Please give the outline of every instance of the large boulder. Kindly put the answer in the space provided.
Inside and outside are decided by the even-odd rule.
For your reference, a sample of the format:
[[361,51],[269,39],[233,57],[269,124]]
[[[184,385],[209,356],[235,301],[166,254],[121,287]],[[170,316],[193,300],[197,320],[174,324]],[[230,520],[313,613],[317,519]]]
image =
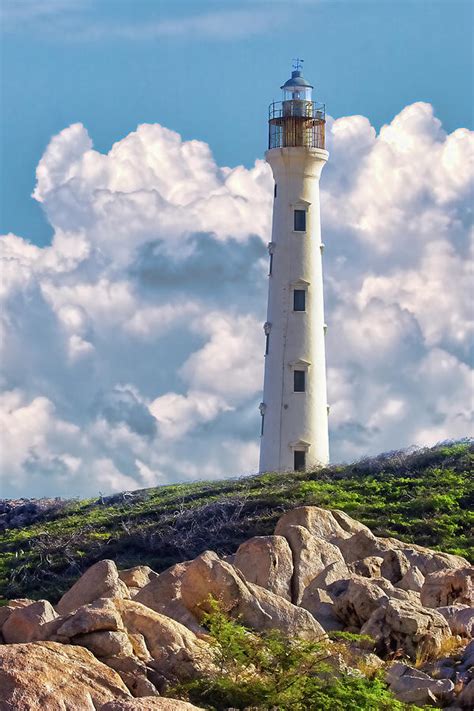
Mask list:
[[59,641],[63,641],[59,638],[71,638],[77,635],[82,635],[98,631],[112,631],[123,630],[123,624],[120,615],[115,606],[110,598],[102,598],[90,604],[79,607],[75,612],[64,618],[56,633]]
[[343,564],[344,560],[338,547],[321,537],[310,533],[306,527],[293,525],[285,527],[285,535],[291,549],[293,556],[294,571],[292,581],[292,600],[295,605],[300,603],[305,589],[312,580],[329,565],[333,563]]
[[34,600],[24,598],[26,599],[15,599],[11,600],[5,605],[0,606],[0,631],[8,618],[14,609],[21,607],[26,607],[34,603]]
[[157,612],[173,619],[185,626],[201,638],[207,638],[208,634],[198,622],[195,616],[185,606],[181,597],[181,580],[190,562],[183,562],[172,566],[155,578],[151,578],[149,583],[145,586],[134,596],[134,600]]
[[287,531],[289,526],[301,526],[307,529],[311,534],[332,542],[349,538],[360,530],[369,530],[364,525],[352,519],[341,511],[331,511],[314,506],[303,506],[287,511],[280,517],[275,530],[275,535],[281,535],[287,538]]
[[128,633],[142,635],[151,658],[148,664],[155,669],[166,679],[171,681],[191,679],[202,674],[212,666],[210,650],[208,644],[196,637],[190,630],[174,620],[152,610],[134,600],[116,599],[115,603],[122,617],[124,625]]
[[333,590],[336,592],[334,604],[334,612],[338,619],[347,627],[359,629],[371,616],[373,612],[377,610],[388,601],[388,597],[386,593],[378,584],[371,579],[368,579],[361,576],[358,576],[340,583],[337,585],[338,589],[334,590],[330,585],[329,592]]
[[178,700],[161,697],[142,698],[124,701],[117,701],[109,702],[101,707],[98,711],[203,711],[201,707],[196,707],[190,703]]
[[243,575],[247,581],[258,585],[291,601],[291,582],[293,574],[293,563],[292,552],[286,539],[282,536],[274,536],[260,536],[252,538],[240,545],[233,559],[233,564]]
[[117,673],[99,661],[86,649],[52,642],[36,642],[32,643],[0,646],[0,709],[12,709],[34,711],[94,711],[110,700],[131,698],[130,693]]
[[16,643],[23,643],[44,640],[54,634],[58,626],[59,617],[50,603],[45,600],[41,600],[25,606],[17,607],[13,609],[4,623],[2,629],[2,634],[5,642],[9,644]]
[[474,567],[465,567],[457,569],[444,569],[427,575],[421,590],[421,602],[423,606],[436,608],[454,604],[456,603],[470,605],[474,604]]
[[243,624],[257,631],[277,629],[283,633],[309,639],[317,639],[324,636],[324,630],[307,611],[293,605],[283,598],[259,586],[247,582],[232,565],[221,560],[215,553],[207,551],[188,564],[181,582],[181,594],[183,602],[191,613],[200,619],[204,612],[211,610],[210,598],[217,600],[221,609],[233,617],[240,618]]
[[409,601],[398,600],[390,598],[384,605],[375,609],[371,616],[361,629],[361,634],[366,634],[372,637],[376,643],[377,652],[382,655],[394,653],[401,649],[412,659],[416,659],[418,653],[435,654],[441,649],[443,644],[451,635],[449,626],[445,619],[439,612],[416,605]]
[[58,612],[62,615],[69,613],[84,605],[95,601],[100,598],[129,598],[129,593],[126,584],[119,579],[117,567],[113,561],[109,560],[102,560],[90,567],[69,590],[62,597],[57,606]]

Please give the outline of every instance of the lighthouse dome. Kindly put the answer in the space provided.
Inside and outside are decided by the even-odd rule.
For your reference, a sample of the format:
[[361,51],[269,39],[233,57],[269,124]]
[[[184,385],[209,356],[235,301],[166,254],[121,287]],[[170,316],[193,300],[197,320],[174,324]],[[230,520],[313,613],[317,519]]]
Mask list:
[[310,89],[315,88],[302,76],[302,72],[299,70],[294,70],[290,79],[287,80],[280,88],[284,90],[289,90],[292,88],[308,88]]

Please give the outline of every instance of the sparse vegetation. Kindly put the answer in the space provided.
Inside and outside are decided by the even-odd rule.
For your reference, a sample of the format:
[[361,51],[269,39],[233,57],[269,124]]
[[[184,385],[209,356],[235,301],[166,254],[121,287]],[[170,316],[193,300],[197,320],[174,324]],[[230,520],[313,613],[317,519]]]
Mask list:
[[312,472],[273,473],[230,480],[171,485],[92,500],[56,502],[16,524],[7,517],[0,538],[0,597],[46,597],[54,602],[88,566],[103,558],[112,558],[120,568],[146,563],[159,572],[177,561],[193,558],[207,548],[222,554],[233,553],[240,543],[254,536],[272,533],[277,520],[284,510],[305,504],[341,509],[369,526],[376,535],[390,536],[473,558],[474,487],[472,473],[473,447],[471,442],[464,441],[413,452],[396,452],[346,465],[331,466]]
[[209,630],[211,643],[214,651],[215,672],[179,686],[174,692],[175,696],[189,700],[211,711],[219,711],[230,708],[237,709],[251,708],[260,711],[275,709],[282,711],[325,711],[329,709],[335,711],[353,708],[362,711],[414,711],[417,707],[398,702],[378,675],[365,678],[353,668],[342,669],[338,659],[344,643],[340,642],[337,649],[330,648],[327,642],[318,643],[286,638],[276,631],[265,635],[252,633],[240,624],[227,618],[214,602],[212,613],[205,615],[203,622]]

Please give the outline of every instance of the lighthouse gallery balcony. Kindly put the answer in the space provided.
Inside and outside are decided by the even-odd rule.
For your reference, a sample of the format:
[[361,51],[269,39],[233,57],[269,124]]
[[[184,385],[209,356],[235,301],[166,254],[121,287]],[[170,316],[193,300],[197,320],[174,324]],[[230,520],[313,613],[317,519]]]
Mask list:
[[273,102],[269,108],[269,140],[268,145],[269,149],[289,147],[301,147],[325,149],[325,104],[304,100],[287,100],[280,102]]

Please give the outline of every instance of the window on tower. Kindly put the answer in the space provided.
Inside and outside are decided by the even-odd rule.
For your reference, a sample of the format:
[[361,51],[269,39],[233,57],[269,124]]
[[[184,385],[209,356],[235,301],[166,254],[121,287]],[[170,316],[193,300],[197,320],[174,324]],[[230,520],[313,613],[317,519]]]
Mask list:
[[275,183],[274,186],[274,198],[278,197],[277,196],[277,183]]
[[269,276],[272,275],[273,261],[273,253],[270,253],[269,264]]
[[300,209],[294,209],[294,230],[297,231],[302,231],[302,232],[306,231],[306,210]]
[[303,289],[295,289],[293,292],[293,311],[305,312],[305,301],[306,291]]
[[306,377],[305,379],[306,374],[304,370],[294,370],[294,392],[305,392],[305,383]]
[[306,463],[306,451],[296,450],[294,452],[294,470],[297,471],[301,471],[305,469]]
[[269,341],[270,335],[268,332],[265,337],[265,355],[268,355],[269,351]]

